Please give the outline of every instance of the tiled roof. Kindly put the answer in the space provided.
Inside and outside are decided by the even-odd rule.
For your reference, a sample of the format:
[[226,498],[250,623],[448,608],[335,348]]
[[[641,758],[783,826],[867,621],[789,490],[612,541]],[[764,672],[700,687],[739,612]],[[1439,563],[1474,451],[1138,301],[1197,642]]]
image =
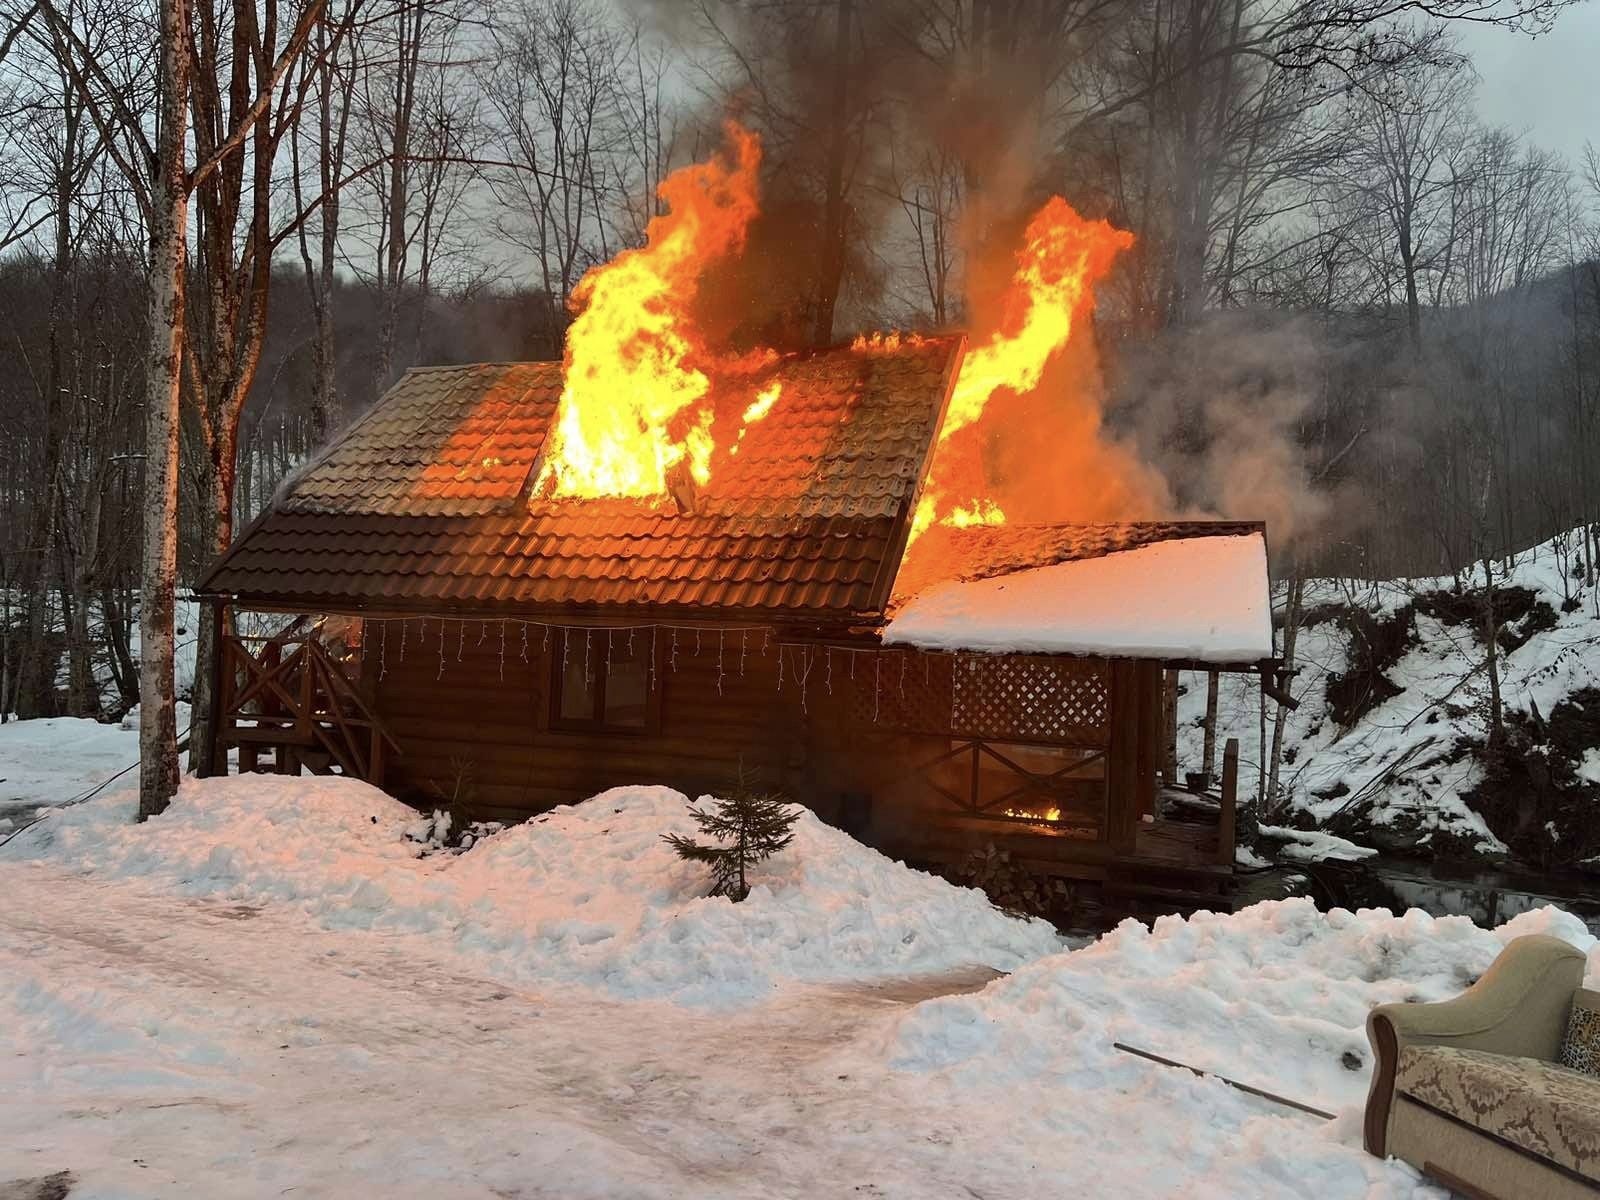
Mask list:
[[1095,558],[1164,541],[1207,537],[1264,533],[1264,523],[1211,520],[1180,521],[1144,521],[1100,524],[1002,525],[959,528],[936,527],[926,532],[906,557],[893,588],[892,608],[937,582],[979,580],[1050,565]]
[[262,604],[316,608],[493,610],[662,607],[836,616],[882,612],[935,430],[961,355],[961,338],[933,338],[865,352],[841,348],[785,358],[719,385],[713,401],[734,422],[760,391],[777,381],[782,394],[763,420],[747,425],[735,456],[721,450],[690,509],[622,500],[528,500],[529,484],[561,391],[560,363],[485,365],[412,371],[248,528],[204,578],[198,590]]

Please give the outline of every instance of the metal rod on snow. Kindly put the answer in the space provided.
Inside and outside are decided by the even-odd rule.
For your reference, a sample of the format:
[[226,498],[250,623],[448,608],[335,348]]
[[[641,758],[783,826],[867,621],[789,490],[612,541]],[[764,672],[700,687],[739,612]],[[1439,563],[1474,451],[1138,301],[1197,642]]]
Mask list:
[[1187,1070],[1197,1076],[1214,1078],[1232,1088],[1325,1120],[1334,1120],[1336,1115],[1279,1095],[1233,1080],[1226,1077],[1119,1042],[1113,1042],[1113,1048],[1162,1065]]

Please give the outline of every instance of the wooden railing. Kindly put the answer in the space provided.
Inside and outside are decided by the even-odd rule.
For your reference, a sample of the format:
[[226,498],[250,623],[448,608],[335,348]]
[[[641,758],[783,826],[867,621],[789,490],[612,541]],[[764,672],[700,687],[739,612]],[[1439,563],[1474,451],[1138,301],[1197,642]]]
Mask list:
[[270,769],[294,775],[304,768],[320,774],[341,774],[381,786],[387,755],[399,752],[397,743],[341,667],[318,640],[308,637],[266,639],[254,653],[242,638],[232,634],[223,637],[218,703],[218,742],[222,748],[237,747],[241,773],[268,769],[261,759],[264,752],[271,754]]
[[[921,783],[943,798],[951,807],[969,817],[1035,829],[1047,829],[1093,840],[1105,839],[1107,792],[1105,769],[1107,751],[1101,747],[1071,747],[1004,743],[1005,750],[979,738],[953,739],[948,748],[917,763],[915,769]],[[1051,770],[1030,769],[1006,750],[1045,750],[1057,756],[1068,749],[1076,754]],[[959,769],[959,783],[941,777],[946,766]],[[1005,778],[1010,786],[997,794],[996,778]],[[1053,817],[1040,815],[1043,810],[1053,810]],[[989,788],[984,787],[987,766]]]

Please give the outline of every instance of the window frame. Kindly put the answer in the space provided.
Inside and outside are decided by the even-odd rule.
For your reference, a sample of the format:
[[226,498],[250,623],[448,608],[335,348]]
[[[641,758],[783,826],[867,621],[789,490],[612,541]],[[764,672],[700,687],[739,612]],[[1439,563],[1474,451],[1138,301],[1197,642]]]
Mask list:
[[[567,627],[559,630],[563,645],[559,650],[553,640],[549,657],[546,727],[551,732],[600,734],[630,736],[646,736],[658,733],[660,726],[660,685],[651,645],[644,648],[638,660],[646,670],[645,718],[642,724],[632,725],[607,722],[605,700],[612,646],[619,630],[609,626]],[[564,687],[563,655],[566,639],[581,629],[586,637],[605,634],[592,649],[593,685],[593,705],[589,717],[569,717],[562,714]],[[641,631],[634,629],[633,637],[641,637]]]

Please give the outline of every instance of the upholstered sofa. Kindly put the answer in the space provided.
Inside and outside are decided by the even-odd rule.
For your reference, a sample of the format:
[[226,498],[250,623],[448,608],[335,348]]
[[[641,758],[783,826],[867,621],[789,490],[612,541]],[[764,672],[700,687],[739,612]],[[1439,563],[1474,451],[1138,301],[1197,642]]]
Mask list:
[[1370,1154],[1400,1158],[1472,1200],[1591,1200],[1600,1195],[1600,1077],[1564,1067],[1557,1062],[1575,998],[1600,1008],[1600,995],[1581,990],[1586,958],[1568,942],[1536,934],[1514,939],[1478,981],[1461,996],[1443,1003],[1383,1005],[1370,1012],[1367,1029],[1376,1060],[1365,1116],[1364,1141]]

